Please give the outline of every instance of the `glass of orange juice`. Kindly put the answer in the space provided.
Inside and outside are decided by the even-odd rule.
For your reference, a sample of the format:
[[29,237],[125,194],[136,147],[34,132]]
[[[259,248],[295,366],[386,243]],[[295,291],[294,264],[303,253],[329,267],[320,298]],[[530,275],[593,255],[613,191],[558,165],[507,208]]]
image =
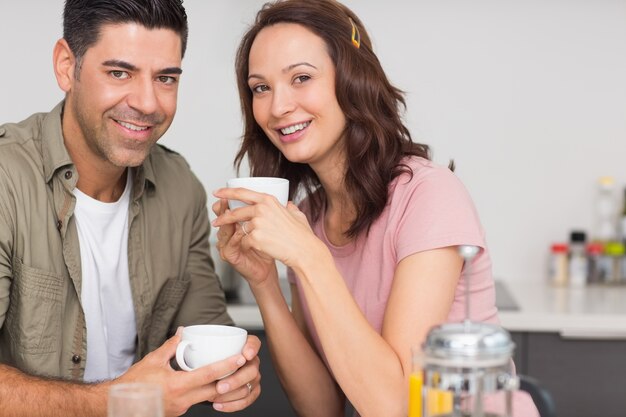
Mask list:
[[[427,417],[447,415],[453,411],[453,393],[448,391],[428,386],[424,387],[423,353],[421,349],[414,349],[412,353],[412,372],[409,378],[409,398],[408,417]],[[439,375],[435,375],[431,375],[431,379],[434,376],[435,387],[438,383]]]
[[409,396],[408,417],[422,417],[423,409],[423,395],[422,391],[423,387],[423,372],[422,363],[423,355],[421,349],[415,347],[412,352],[412,372],[409,378]]

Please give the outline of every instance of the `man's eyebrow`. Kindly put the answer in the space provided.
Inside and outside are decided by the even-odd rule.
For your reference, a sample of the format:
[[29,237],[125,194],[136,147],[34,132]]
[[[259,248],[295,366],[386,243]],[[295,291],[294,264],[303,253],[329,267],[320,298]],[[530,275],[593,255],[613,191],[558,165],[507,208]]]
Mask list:
[[179,67],[168,67],[158,71],[158,73],[163,74],[182,74],[183,70]]
[[[110,67],[122,68],[131,71],[137,71],[140,69],[134,65],[122,60],[108,60],[104,62],[103,61],[102,65]],[[179,67],[167,67],[158,71],[159,74],[182,74],[183,70]]]
[[135,71],[139,69],[136,66],[129,63],[125,61],[119,60],[108,60],[102,63],[103,66],[122,68],[131,71]]

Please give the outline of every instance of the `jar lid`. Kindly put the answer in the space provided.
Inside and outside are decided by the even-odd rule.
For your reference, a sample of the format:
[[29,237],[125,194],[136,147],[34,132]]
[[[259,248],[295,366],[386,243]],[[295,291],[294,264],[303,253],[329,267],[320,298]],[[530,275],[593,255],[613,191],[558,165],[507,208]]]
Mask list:
[[425,364],[431,364],[443,366],[461,366],[474,367],[479,366],[484,367],[504,365],[508,363],[514,350],[515,346],[508,331],[499,326],[486,323],[467,322],[461,323],[450,323],[436,326],[429,332],[423,345],[424,359]]
[[602,188],[611,188],[614,186],[615,180],[613,176],[603,176],[598,179],[598,182]]
[[569,250],[569,245],[566,243],[555,243],[551,245],[551,251],[554,253],[567,253]]
[[604,246],[602,243],[598,242],[592,242],[588,244],[587,245],[587,251],[588,253],[596,255],[601,254],[604,252]]
[[604,247],[605,252],[607,255],[614,256],[620,256],[624,255],[625,251],[625,248],[623,244],[619,242],[607,242]]
[[585,243],[586,241],[586,233],[583,231],[577,230],[575,230],[570,232],[570,242],[577,243]]

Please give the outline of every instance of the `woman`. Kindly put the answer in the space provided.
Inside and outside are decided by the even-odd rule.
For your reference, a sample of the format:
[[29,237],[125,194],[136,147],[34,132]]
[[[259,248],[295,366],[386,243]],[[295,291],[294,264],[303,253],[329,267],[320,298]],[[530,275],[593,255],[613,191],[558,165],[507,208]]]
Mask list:
[[[362,416],[406,416],[408,379],[411,369],[411,348],[420,346],[431,326],[447,321],[461,321],[464,317],[464,284],[467,278],[456,247],[464,243],[482,248],[471,271],[472,320],[497,322],[491,265],[479,219],[467,191],[450,170],[431,163],[427,145],[413,143],[399,112],[404,103],[402,92],[390,84],[372,48],[369,37],[357,16],[344,6],[332,0],[288,0],[265,5],[242,40],[237,55],[237,79],[245,123],[242,146],[235,160],[238,167],[247,155],[252,176],[275,176],[290,179],[290,197],[304,195],[300,208],[290,202],[285,208],[270,196],[243,189],[219,189],[213,194],[220,199],[214,206],[220,256],[234,266],[248,282],[260,309],[277,373],[294,408],[302,416],[343,416],[346,396]],[[291,312],[280,290],[275,259],[288,266],[292,295]],[[245,200],[250,206],[228,211],[227,199]]]

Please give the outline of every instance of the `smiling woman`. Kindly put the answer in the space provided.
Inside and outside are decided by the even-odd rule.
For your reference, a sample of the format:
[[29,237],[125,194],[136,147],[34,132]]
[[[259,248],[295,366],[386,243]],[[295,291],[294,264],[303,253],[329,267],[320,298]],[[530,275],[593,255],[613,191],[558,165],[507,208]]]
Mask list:
[[[235,63],[245,127],[241,147],[234,161],[239,165],[246,157],[253,175],[288,178],[291,198],[304,197],[297,206],[292,202],[285,207],[267,194],[241,188],[218,189],[214,194],[221,199],[213,205],[220,253],[247,280],[259,306],[276,368],[286,392],[299,415],[341,415],[347,398],[361,416],[407,416],[407,386],[412,367],[411,349],[420,346],[428,330],[438,323],[463,321],[467,299],[463,289],[472,294],[473,321],[497,323],[491,264],[483,230],[469,194],[451,171],[430,161],[428,146],[413,142],[400,112],[405,103],[403,93],[389,82],[372,48],[370,38],[358,16],[335,0],[286,0],[264,5],[240,43]],[[291,310],[281,293],[275,259],[287,265],[291,287]],[[515,394],[515,416],[526,417],[537,415],[529,396]],[[474,245],[478,252],[473,271],[467,270],[456,249],[459,245]],[[246,200],[248,206],[227,210],[228,199]]]
[[[253,95],[252,106],[255,119],[273,145],[291,162],[307,164],[316,170],[330,171],[341,158],[338,154],[343,151],[339,145],[339,140],[347,122],[334,93],[335,81],[335,69],[330,56],[326,53],[323,40],[301,25],[280,23],[275,25],[260,33],[256,38],[250,50],[248,84]],[[268,164],[268,170],[278,169],[278,165]],[[305,141],[300,140],[306,136],[315,136]],[[303,45],[312,45],[304,49]]]

